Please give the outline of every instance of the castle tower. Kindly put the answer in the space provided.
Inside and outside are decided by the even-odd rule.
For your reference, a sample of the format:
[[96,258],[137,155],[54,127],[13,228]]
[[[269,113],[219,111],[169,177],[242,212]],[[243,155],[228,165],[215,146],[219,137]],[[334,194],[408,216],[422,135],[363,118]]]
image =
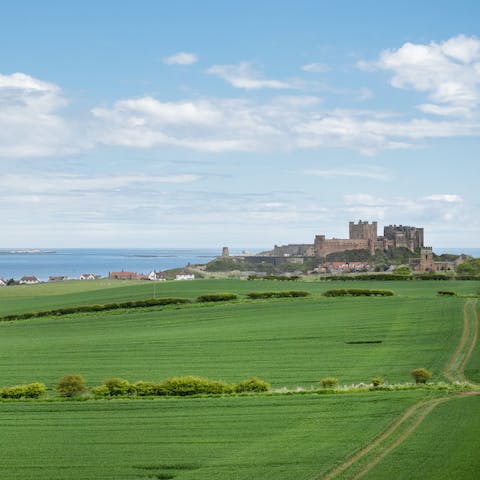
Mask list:
[[420,267],[421,271],[433,271],[434,267],[433,256],[433,251],[432,247],[423,247],[422,249],[421,247],[420,262]]
[[229,254],[229,248],[225,246],[222,249],[222,257],[227,257],[231,256]]
[[363,240],[370,240],[374,243],[377,239],[377,221],[371,223],[371,224],[367,221],[363,221],[359,220],[358,224],[352,221],[349,222],[349,239],[354,240],[362,239]]

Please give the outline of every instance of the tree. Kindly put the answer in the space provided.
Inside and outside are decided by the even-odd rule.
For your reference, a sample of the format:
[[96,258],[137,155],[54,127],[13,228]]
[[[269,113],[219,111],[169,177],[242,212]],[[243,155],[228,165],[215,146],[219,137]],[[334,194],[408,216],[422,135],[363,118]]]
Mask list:
[[424,384],[429,380],[431,379],[433,375],[431,372],[424,368],[419,368],[412,370],[411,374],[417,384]]
[[60,379],[56,388],[54,389],[63,397],[70,398],[78,396],[86,392],[87,388],[85,379],[80,375],[75,374],[71,374],[64,377]]

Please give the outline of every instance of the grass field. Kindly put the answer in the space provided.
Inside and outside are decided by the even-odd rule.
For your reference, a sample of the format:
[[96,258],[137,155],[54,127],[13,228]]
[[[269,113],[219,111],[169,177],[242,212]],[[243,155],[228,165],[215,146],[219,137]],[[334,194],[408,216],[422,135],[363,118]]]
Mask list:
[[370,281],[333,282],[317,281],[297,282],[229,280],[214,280],[207,280],[183,282],[173,281],[166,282],[112,281],[108,280],[88,281],[71,281],[0,288],[0,315],[43,310],[72,306],[107,303],[158,297],[176,297],[195,298],[202,294],[230,291],[241,295],[254,291],[305,290],[317,296],[326,290],[334,288],[354,288],[391,289],[398,295],[405,297],[435,297],[438,290],[451,290],[460,295],[473,295],[479,292],[479,282],[471,281],[394,281],[390,282]]
[[[208,280],[189,282],[170,282],[156,285],[155,296],[195,298],[202,294],[228,291],[240,294],[240,300],[223,304],[198,304],[77,314],[0,323],[0,386],[42,381],[52,390],[58,379],[68,373],[82,373],[93,386],[114,375],[135,380],[155,380],[178,375],[198,375],[235,382],[254,374],[278,387],[315,386],[322,377],[335,376],[344,384],[367,382],[374,376],[381,376],[391,383],[411,381],[410,370],[424,366],[435,373],[434,381],[462,378],[480,382],[480,353],[478,339],[478,303],[474,298],[438,297],[437,290],[453,290],[459,295],[478,295],[479,283],[470,281],[362,282],[301,282]],[[480,396],[462,396],[430,391],[400,391],[334,395],[315,394],[177,399],[72,401],[68,402],[20,401],[0,402],[0,434],[2,449],[2,478],[21,479],[228,479],[265,479],[380,478],[473,479],[480,468],[478,452]],[[154,296],[152,283],[94,281],[0,288],[0,314],[148,298]],[[324,298],[320,293],[331,288],[392,289],[396,296],[385,298]],[[246,300],[243,295],[251,291],[308,290],[312,296],[295,299]]]
[[480,395],[458,397],[438,405],[417,428],[410,437],[381,461],[369,472],[364,476],[365,480],[382,480],[386,478],[402,479],[423,478],[443,480],[457,479],[468,480],[474,480],[479,478],[480,466],[480,455],[478,455],[480,427]]
[[283,480],[316,478],[332,468],[344,455],[369,442],[402,412],[422,397],[420,392],[399,393],[393,398],[384,392],[368,395],[248,397],[196,399],[141,400],[137,401],[29,403],[21,402],[0,404],[0,432],[2,440],[2,478],[46,480],[62,479],[134,479],[223,480],[227,479],[250,480],[254,478]]
[[[89,382],[100,383],[106,378],[120,376],[132,380],[157,380],[171,376],[192,374],[230,381],[237,381],[252,375],[260,376],[278,387],[310,386],[323,377],[336,376],[343,383],[368,382],[371,377],[381,375],[391,382],[409,381],[411,369],[422,366],[432,370],[440,380],[444,366],[458,342],[462,326],[462,300],[457,298],[431,298],[413,297],[321,299],[312,298],[258,301],[217,305],[198,305],[163,309],[137,309],[0,323],[0,377],[4,384],[41,381],[52,387],[62,375],[74,372],[84,374]],[[348,343],[365,341],[382,343]]]

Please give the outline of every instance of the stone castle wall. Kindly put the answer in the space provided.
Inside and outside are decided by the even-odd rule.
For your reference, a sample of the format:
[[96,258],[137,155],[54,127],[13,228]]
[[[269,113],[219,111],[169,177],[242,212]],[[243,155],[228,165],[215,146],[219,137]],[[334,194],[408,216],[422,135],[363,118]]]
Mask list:
[[315,238],[314,249],[316,257],[324,257],[332,253],[342,252],[346,250],[368,250],[371,252],[375,247],[369,239],[326,239],[324,235],[317,235]]

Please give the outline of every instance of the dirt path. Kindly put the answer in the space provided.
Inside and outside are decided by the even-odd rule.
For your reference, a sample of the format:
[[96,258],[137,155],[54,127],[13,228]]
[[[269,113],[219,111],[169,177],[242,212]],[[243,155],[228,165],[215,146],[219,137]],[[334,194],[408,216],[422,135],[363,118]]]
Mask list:
[[[379,436],[375,440],[359,451],[340,465],[323,477],[318,477],[324,480],[330,480],[338,476],[358,462],[373,450],[378,447],[381,449],[363,469],[352,478],[356,479],[361,477],[377,464],[379,461],[410,436],[427,415],[439,404],[449,399],[445,397],[428,401],[424,401],[416,404],[411,407],[398,419]],[[411,417],[415,417],[415,414],[419,414],[417,419],[403,431],[404,425]],[[397,433],[401,433],[394,442],[388,445],[389,441]]]
[[428,406],[426,407],[413,424],[409,427],[389,446],[367,464],[353,479],[356,480],[360,478],[367,473],[374,467],[386,456],[393,450],[406,440],[416,429],[422,422],[431,411],[440,404],[450,399],[450,398],[445,397],[430,401]]
[[475,300],[472,305],[473,313],[473,335],[472,340],[469,347],[466,355],[460,365],[460,372],[463,377],[464,375],[464,370],[467,363],[473,353],[478,340],[479,325],[479,321],[477,309],[477,304],[478,300]]
[[[463,310],[464,314],[463,331],[462,336],[455,352],[450,359],[445,369],[444,374],[447,379],[452,382],[459,381],[465,381],[464,369],[468,361],[472,354],[478,340],[479,319],[476,307],[478,300],[471,302],[467,300],[464,305]],[[472,315],[469,314],[469,306],[474,314]]]

